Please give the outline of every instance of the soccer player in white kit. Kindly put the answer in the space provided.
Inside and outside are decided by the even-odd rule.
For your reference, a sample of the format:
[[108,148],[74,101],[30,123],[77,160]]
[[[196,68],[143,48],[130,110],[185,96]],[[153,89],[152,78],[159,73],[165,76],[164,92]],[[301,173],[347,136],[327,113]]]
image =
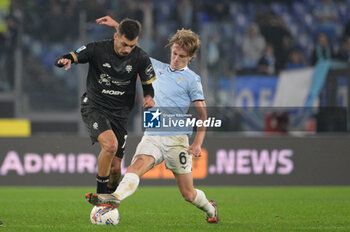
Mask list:
[[[97,194],[89,193],[85,196],[89,202],[95,205],[106,205],[118,207],[121,201],[135,192],[139,184],[140,177],[155,166],[159,164],[164,160],[166,167],[173,172],[179,189],[184,199],[205,212],[207,216],[206,219],[208,223],[218,223],[217,203],[214,200],[208,201],[203,191],[194,188],[193,184],[192,167],[192,156],[201,157],[201,148],[205,135],[206,127],[199,127],[193,142],[190,146],[188,136],[192,134],[192,130],[168,130],[164,131],[150,130],[146,130],[144,135],[141,141],[138,145],[134,156],[131,165],[127,168],[127,172],[114,193],[110,194]],[[200,120],[205,120],[207,119],[205,102],[200,77],[194,72],[188,68],[188,65],[195,56],[196,52],[199,48],[200,44],[200,40],[196,34],[190,30],[181,29],[171,39],[168,45],[171,51],[171,60],[170,64],[163,63],[155,59],[151,59],[152,64],[158,78],[153,82],[155,107],[167,107],[171,114],[186,114],[191,104],[194,104]],[[98,24],[103,24],[117,28],[119,24],[108,16],[96,20]]]

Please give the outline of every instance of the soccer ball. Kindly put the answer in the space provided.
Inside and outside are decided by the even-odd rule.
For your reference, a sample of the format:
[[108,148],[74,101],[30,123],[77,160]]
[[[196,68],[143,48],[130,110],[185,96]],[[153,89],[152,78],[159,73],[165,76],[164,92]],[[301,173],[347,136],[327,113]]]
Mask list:
[[120,217],[119,212],[117,208],[113,208],[104,206],[94,206],[90,214],[90,220],[92,224],[103,225],[116,225],[119,223],[120,219]]

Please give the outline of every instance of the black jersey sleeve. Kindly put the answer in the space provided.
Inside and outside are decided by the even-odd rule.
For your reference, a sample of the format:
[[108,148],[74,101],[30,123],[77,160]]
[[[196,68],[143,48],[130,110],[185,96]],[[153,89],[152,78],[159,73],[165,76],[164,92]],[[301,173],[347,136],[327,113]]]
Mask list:
[[74,51],[70,52],[67,54],[61,56],[56,59],[54,64],[58,67],[62,67],[65,65],[59,64],[58,65],[58,60],[62,58],[70,59],[72,62],[73,63],[77,64],[80,63],[87,63],[91,59],[93,52],[94,47],[93,43],[89,43],[91,44],[85,45],[83,46]]
[[95,48],[94,43],[89,43],[89,44],[82,46],[76,50],[75,49],[74,53],[76,56],[76,62],[74,63],[85,63],[90,62],[93,56],[94,46]]
[[144,97],[146,97],[148,95],[152,97],[153,99],[154,95],[154,90],[152,84],[148,84],[146,85],[142,85]]
[[146,53],[142,51],[139,57],[139,68],[138,72],[141,80],[142,85],[144,85],[151,84],[156,78],[154,70],[151,62],[149,57]]

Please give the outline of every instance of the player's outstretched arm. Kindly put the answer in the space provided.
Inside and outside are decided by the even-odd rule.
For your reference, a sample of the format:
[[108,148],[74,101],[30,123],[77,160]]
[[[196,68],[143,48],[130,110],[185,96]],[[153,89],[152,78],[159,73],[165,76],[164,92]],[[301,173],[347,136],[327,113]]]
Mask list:
[[119,24],[119,23],[109,16],[106,16],[96,19],[96,23],[98,24],[105,25],[110,27],[114,27],[117,31]]
[[[188,150],[188,153],[193,155],[196,157],[200,157],[201,155],[201,147],[205,137],[206,129],[203,125],[202,127],[198,127],[198,129],[194,140]],[[206,105],[205,101],[195,101],[194,104],[195,107],[199,117],[199,119],[203,121],[207,119],[206,106]]]

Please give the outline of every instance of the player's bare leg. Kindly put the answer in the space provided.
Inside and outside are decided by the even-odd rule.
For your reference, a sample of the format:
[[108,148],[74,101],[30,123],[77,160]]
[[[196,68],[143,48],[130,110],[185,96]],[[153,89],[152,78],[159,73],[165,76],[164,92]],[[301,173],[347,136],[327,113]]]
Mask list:
[[98,173],[96,178],[97,182],[97,193],[107,193],[107,183],[109,182],[109,178],[112,161],[115,156],[116,153],[118,148],[118,142],[116,137],[113,131],[111,130],[106,130],[98,136],[98,141],[101,147],[101,151],[98,158]]
[[120,205],[120,201],[124,199],[133,194],[136,190],[138,186],[140,177],[141,176],[153,167],[155,160],[153,156],[145,155],[138,155],[133,163],[128,167],[127,172],[122,180],[118,186],[117,190],[111,194],[87,194],[86,197],[89,202],[94,205],[103,206],[108,205],[113,207],[117,207]]
[[194,188],[193,184],[193,180],[192,173],[182,174],[176,174],[174,173],[178,187],[181,193],[185,200],[191,203],[197,207],[207,213],[207,222],[212,223],[217,223],[218,221],[217,206],[215,200],[215,205],[207,200],[207,199],[203,191]]
[[101,176],[109,176],[110,172],[110,168],[112,163],[113,158],[114,158],[118,148],[118,142],[116,137],[113,131],[111,130],[106,130],[98,136],[98,142],[100,143],[101,147],[101,151],[98,158],[98,174]]
[[110,174],[109,181],[107,184],[108,193],[113,193],[116,189],[118,186],[121,176],[121,165],[122,159],[118,157],[115,156],[112,161],[112,165],[110,170]]
[[150,155],[141,154],[136,156],[134,161],[127,169],[127,173],[134,173],[138,175],[140,177],[151,169],[152,169],[153,166],[155,161],[154,157]]
[[[106,130],[98,136],[98,140],[101,146],[101,151],[98,158],[98,174],[96,178],[97,182],[97,193],[101,193],[99,197],[104,199],[110,195],[106,194],[108,190],[107,189],[107,183],[109,182],[109,178],[112,161],[117,151],[118,146],[118,142],[116,136],[112,130]],[[97,198],[97,194],[92,193],[88,193],[84,196],[88,202],[94,205],[118,207],[120,202],[106,200],[102,203],[99,202]]]

